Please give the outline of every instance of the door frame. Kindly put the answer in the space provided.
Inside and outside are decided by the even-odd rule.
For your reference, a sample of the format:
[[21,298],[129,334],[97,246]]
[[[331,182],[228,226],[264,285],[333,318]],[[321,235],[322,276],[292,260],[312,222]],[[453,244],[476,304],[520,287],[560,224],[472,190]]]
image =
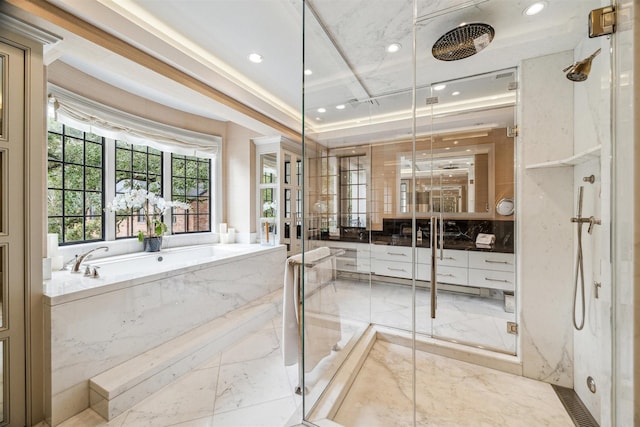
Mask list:
[[12,11],[4,2],[0,7],[0,41],[23,51],[25,83],[23,117],[24,115],[23,172],[23,181],[24,203],[21,208],[24,221],[24,306],[23,304],[25,355],[25,425],[31,426],[43,421],[46,417],[52,402],[45,402],[50,388],[47,376],[49,374],[50,358],[46,351],[50,328],[43,311],[43,287],[42,260],[45,253],[45,241],[46,183],[45,179],[46,161],[46,75],[43,45],[59,42],[60,37],[9,16]]

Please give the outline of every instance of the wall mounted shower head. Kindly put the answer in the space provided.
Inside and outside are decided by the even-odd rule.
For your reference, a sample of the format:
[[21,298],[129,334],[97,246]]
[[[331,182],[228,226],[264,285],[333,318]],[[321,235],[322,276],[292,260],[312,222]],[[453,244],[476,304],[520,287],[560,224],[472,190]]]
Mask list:
[[567,73],[566,77],[571,81],[578,82],[585,81],[587,78],[591,68],[592,60],[602,51],[599,47],[592,55],[585,59],[567,67],[562,71]]

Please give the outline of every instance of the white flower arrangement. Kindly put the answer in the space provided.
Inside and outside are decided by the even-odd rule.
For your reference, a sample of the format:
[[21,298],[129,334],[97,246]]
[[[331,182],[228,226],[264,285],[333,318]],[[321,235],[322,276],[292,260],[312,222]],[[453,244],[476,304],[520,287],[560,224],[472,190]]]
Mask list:
[[145,217],[147,230],[146,234],[141,231],[138,232],[138,240],[142,241],[146,237],[155,237],[160,236],[168,230],[167,226],[161,221],[161,217],[173,207],[188,210],[191,206],[186,203],[174,201],[168,201],[156,194],[140,188],[126,189],[123,193],[117,194],[113,201],[107,204],[106,210],[114,212],[125,212],[129,213],[133,210],[143,210]]
[[277,205],[275,201],[271,202],[265,202],[263,205],[263,211],[265,215],[265,217],[275,217],[275,212]]

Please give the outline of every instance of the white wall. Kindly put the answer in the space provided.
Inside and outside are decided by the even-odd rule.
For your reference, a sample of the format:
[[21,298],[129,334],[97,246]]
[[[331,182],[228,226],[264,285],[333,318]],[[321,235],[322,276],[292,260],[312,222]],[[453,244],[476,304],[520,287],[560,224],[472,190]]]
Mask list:
[[517,143],[517,160],[518,245],[517,249],[520,317],[520,352],[524,376],[568,387],[573,387],[573,338],[571,316],[572,299],[573,229],[569,220],[573,213],[573,172],[570,167],[527,169],[530,165],[566,158],[573,154],[573,84],[563,77],[561,70],[573,61],[572,51],[525,60],[520,67],[521,94],[518,121],[520,131]]

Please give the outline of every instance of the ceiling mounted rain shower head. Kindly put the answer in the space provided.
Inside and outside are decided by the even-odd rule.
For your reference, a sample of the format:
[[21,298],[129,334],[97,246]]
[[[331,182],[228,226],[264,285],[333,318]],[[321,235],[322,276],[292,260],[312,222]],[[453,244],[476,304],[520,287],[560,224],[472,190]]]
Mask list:
[[445,61],[453,61],[463,59],[471,56],[479,52],[488,46],[493,39],[495,34],[494,28],[487,24],[481,23],[472,23],[459,26],[449,31],[440,37],[435,43],[432,48],[432,54],[437,59]]
[[585,59],[567,67],[562,71],[567,73],[566,77],[570,80],[576,82],[580,82],[586,80],[591,69],[592,61],[601,51],[599,47],[592,55]]

